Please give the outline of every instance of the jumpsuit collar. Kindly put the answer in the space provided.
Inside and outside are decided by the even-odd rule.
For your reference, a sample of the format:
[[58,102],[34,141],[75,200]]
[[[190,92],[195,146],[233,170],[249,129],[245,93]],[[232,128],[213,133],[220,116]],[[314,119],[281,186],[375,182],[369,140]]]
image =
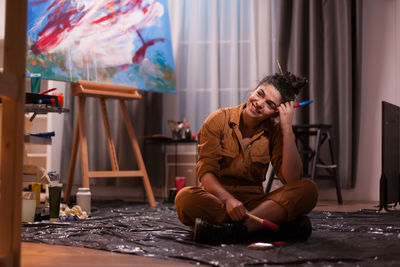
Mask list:
[[[241,148],[243,152],[245,149],[240,141],[243,138],[239,127],[242,114],[243,110],[246,108],[246,104],[241,104],[230,114],[229,123],[229,125],[233,130],[239,142]],[[251,138],[249,144],[252,144],[255,140],[259,139],[262,135],[267,134],[274,125],[274,120],[272,119],[268,119],[261,123],[256,132]]]
[[[229,126],[234,129],[236,133],[241,131],[239,129],[240,121],[243,111],[246,107],[246,103],[245,103],[238,106],[237,107],[234,112],[231,113],[229,120]],[[257,129],[256,134],[252,137],[252,141],[257,138],[264,133],[265,133],[269,132],[272,127],[273,127],[275,123],[273,119],[272,118],[266,120],[260,124],[259,128]],[[241,135],[240,133],[240,137],[242,137]]]

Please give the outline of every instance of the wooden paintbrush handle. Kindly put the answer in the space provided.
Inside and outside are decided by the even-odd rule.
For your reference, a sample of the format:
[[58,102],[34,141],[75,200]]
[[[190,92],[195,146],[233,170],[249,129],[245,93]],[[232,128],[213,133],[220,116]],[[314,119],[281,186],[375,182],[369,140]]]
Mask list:
[[246,214],[250,217],[248,218],[250,218],[262,224],[263,224],[263,219],[260,218],[256,216],[249,213]]
[[262,219],[256,216],[249,213],[247,213],[248,217],[258,222],[267,228],[268,228],[276,232],[280,231],[280,227],[276,224],[268,220]]

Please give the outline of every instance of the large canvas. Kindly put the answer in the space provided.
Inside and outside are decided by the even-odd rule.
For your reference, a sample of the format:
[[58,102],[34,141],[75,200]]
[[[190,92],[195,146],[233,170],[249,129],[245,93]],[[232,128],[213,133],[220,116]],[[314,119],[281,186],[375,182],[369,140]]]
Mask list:
[[80,80],[92,81],[132,86],[143,90],[176,92],[174,66],[172,52],[167,4],[166,0],[29,0],[28,11],[28,29],[27,76],[36,73],[40,73],[42,78],[53,80],[69,81],[74,82]]

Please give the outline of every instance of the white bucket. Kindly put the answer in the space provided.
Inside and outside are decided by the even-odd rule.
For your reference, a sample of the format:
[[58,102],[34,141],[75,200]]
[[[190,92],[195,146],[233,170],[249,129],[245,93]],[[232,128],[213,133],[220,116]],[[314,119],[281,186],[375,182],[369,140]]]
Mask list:
[[36,192],[23,192],[22,199],[22,212],[21,221],[24,222],[34,222],[35,213],[36,209]]

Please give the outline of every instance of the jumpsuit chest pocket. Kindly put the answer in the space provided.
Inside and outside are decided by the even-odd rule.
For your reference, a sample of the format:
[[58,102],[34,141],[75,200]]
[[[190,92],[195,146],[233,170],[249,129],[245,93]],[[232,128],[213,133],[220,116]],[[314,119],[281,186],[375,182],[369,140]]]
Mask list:
[[261,183],[265,180],[265,175],[270,162],[270,157],[266,150],[266,153],[262,155],[256,155],[252,156],[252,166],[251,171],[253,178]]
[[221,148],[220,155],[221,156],[219,162],[221,170],[223,173],[232,171],[232,167],[234,169],[237,164],[237,160],[239,156],[239,148],[236,136],[232,128],[225,130],[221,135],[220,144]]
[[233,164],[235,159],[238,155],[237,153],[234,153],[234,151],[228,149],[222,148],[221,151],[221,155],[222,157],[219,163],[220,163],[221,169],[229,168]]
[[249,145],[250,152],[251,161],[259,164],[266,165],[270,162],[269,144],[268,140],[264,137],[259,137],[261,138],[255,141],[251,144],[251,148]]
[[234,131],[230,130],[226,132],[225,132],[222,137],[220,142],[221,146],[221,152],[222,156],[232,157],[232,158],[236,156],[239,152],[239,147],[233,132]]
[[259,155],[252,155],[251,158],[252,156],[252,161],[256,163],[265,165],[269,163],[270,162],[270,158],[269,154],[265,153],[267,154]]
[[265,175],[269,164],[271,159],[270,154],[269,156],[268,140],[264,139],[265,140],[258,140],[251,146],[250,155],[252,163],[252,165],[251,172],[253,177],[260,182],[261,182],[265,179]]

